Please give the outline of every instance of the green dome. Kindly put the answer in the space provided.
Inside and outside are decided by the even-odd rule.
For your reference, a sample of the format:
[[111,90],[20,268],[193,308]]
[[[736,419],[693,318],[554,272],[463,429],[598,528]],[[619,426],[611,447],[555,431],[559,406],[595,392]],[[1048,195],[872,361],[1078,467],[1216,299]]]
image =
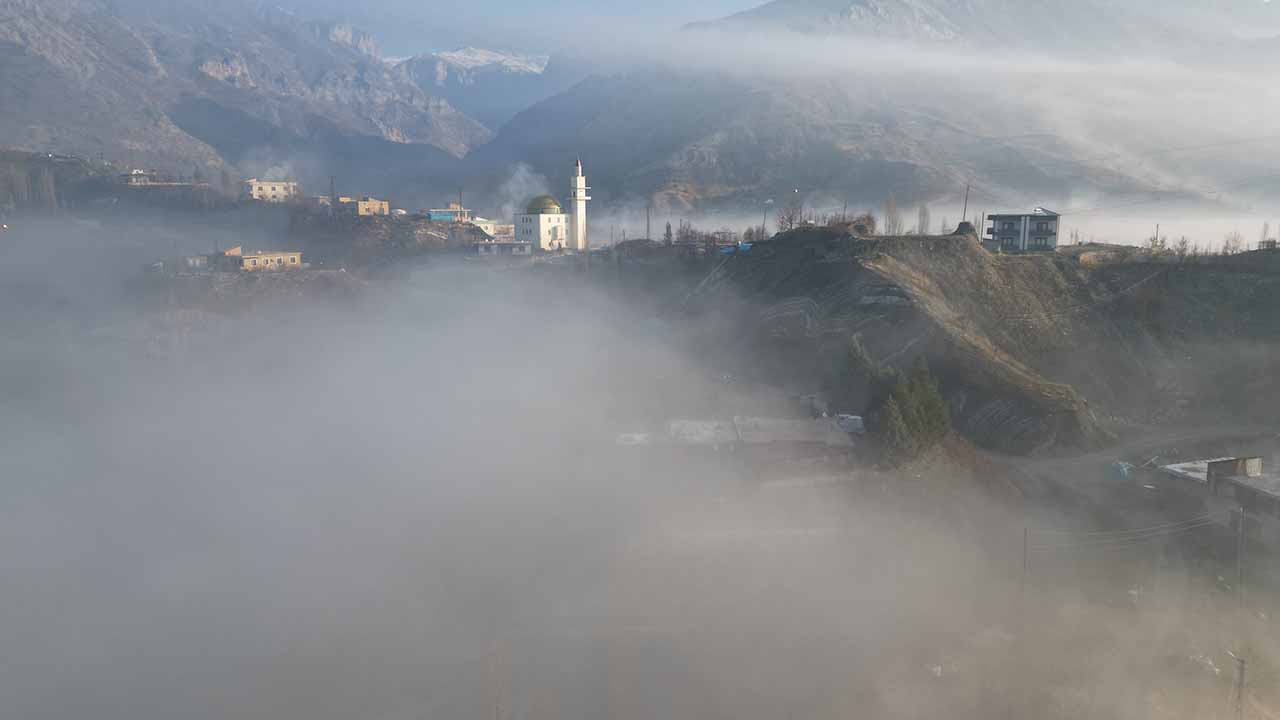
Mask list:
[[563,214],[563,210],[561,206],[555,198],[549,195],[542,195],[531,200],[527,207],[527,214]]

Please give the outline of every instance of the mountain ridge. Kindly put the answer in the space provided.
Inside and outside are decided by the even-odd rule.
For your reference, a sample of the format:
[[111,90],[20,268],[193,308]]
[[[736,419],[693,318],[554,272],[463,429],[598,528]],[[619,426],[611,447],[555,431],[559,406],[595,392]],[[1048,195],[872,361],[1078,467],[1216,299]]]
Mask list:
[[[186,172],[192,165],[259,164],[254,157],[226,157],[214,144],[183,127],[175,109],[194,99],[206,100],[229,112],[246,114],[279,131],[304,138],[323,132],[369,137],[390,143],[428,145],[458,158],[491,137],[488,130],[444,101],[397,80],[379,59],[372,37],[346,25],[303,21],[290,14],[238,0],[208,6],[186,0],[153,8],[136,0],[6,0],[0,4],[0,56],[7,60],[0,72],[0,98],[9,110],[0,117],[0,131],[24,146],[93,156],[102,152],[137,163]],[[268,142],[261,151],[269,166],[277,161]]]

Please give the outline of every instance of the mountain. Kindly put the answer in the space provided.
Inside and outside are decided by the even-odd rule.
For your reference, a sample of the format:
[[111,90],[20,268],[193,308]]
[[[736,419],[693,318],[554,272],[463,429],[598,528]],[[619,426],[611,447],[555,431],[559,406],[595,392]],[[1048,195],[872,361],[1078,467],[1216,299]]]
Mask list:
[[1275,22],[1276,16],[1238,2],[1209,3],[1217,7],[1207,8],[1201,3],[1152,3],[1141,0],[1080,0],[1069,4],[1048,0],[773,0],[763,5],[716,21],[694,25],[694,29],[732,31],[765,30],[897,40],[944,42],[992,51],[1025,50],[1082,56],[1099,50],[1120,51],[1161,51],[1211,29],[1222,36],[1246,23]]
[[[606,202],[630,201],[684,213],[706,209],[759,211],[765,202],[799,192],[810,207],[839,210],[843,204],[878,207],[890,193],[902,204],[941,200],[959,205],[967,184],[982,205],[1072,207],[1119,195],[1209,203],[1214,182],[1279,159],[1243,145],[1237,153],[1181,154],[1160,151],[1258,134],[1211,110],[1237,101],[1258,78],[1195,72],[1176,63],[1187,43],[1161,44],[1188,35],[1188,3],[1123,5],[1107,0],[1088,0],[1069,9],[1047,0],[776,0],[753,10],[686,29],[668,49],[609,74],[597,75],[519,114],[470,159],[492,166],[518,158],[549,177],[560,177],[566,158],[580,154],[589,165],[595,197]],[[1196,103],[1169,106],[1164,100],[1183,92],[1199,97]],[[1227,38],[1219,24],[1197,38]]]
[[491,132],[447,102],[397,78],[379,58],[372,38],[346,25],[319,23],[245,0],[148,2],[144,0],[0,0],[0,134],[10,145],[87,156],[105,155],[137,165],[190,173],[192,166],[216,167],[231,164],[253,173],[296,162],[313,166],[318,176],[329,169],[331,156],[378,148],[401,147],[419,160],[444,163],[489,140]]
[[968,88],[931,88],[925,97],[874,84],[856,84],[820,79],[778,82],[712,73],[690,75],[662,69],[645,69],[608,77],[595,77],[518,115],[491,143],[475,152],[470,161],[496,164],[519,157],[547,177],[560,178],[568,159],[580,154],[588,163],[595,197],[603,203],[652,201],[658,209],[679,213],[760,207],[763,202],[801,190],[808,203],[837,208],[844,202],[877,207],[890,192],[904,203],[956,196],[971,181],[976,195],[1011,201],[1034,197],[1042,204],[1064,201],[1072,192],[1123,193],[1148,188],[1146,181],[1104,159],[1075,161],[1090,151],[1048,134],[1035,134],[1023,117],[991,117],[967,96]]
[[427,94],[443,98],[461,111],[492,129],[500,128],[519,112],[570,87],[586,75],[572,71],[573,64],[562,59],[500,52],[469,47],[452,51],[420,55],[394,64],[394,75],[403,82],[411,83]]

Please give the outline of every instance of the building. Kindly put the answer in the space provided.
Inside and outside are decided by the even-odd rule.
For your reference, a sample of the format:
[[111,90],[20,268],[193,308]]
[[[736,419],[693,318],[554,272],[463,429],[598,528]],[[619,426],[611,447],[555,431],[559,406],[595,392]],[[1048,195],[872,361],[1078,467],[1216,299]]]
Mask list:
[[512,224],[505,224],[492,220],[480,217],[475,217],[471,220],[471,224],[475,226],[499,242],[515,242],[515,226]]
[[368,196],[358,199],[347,197],[338,197],[339,211],[350,214],[361,217],[376,216],[390,216],[390,201],[380,200]]
[[538,252],[550,252],[571,249],[569,237],[570,229],[570,217],[552,196],[546,195],[534,198],[528,205],[524,214],[515,217],[516,241],[528,243]]
[[242,181],[242,198],[249,200],[271,203],[286,203],[294,201],[300,197],[299,185],[296,181],[284,180],[261,180],[255,178]]
[[241,256],[239,269],[248,272],[276,271],[285,270],[294,270],[303,268],[302,253],[295,251],[259,251],[253,254]]
[[450,202],[447,208],[441,209],[430,209],[425,212],[429,220],[437,222],[455,222],[459,223],[472,221],[472,213],[458,202]]
[[1225,457],[1163,466],[1160,471],[1181,481],[1184,489],[1203,499],[1213,521],[1220,525],[1234,525],[1242,508],[1248,519],[1248,530],[1251,536],[1275,546],[1280,546],[1280,475],[1265,471],[1263,458],[1256,456],[1244,457]]
[[509,242],[493,241],[491,242],[480,242],[473,245],[478,255],[482,257],[515,256],[530,256],[533,252],[531,243],[525,242]]
[[160,183],[159,173],[154,170],[135,169],[121,176],[124,183],[131,186],[148,186]]
[[209,256],[207,266],[211,269],[222,271],[241,271],[252,272],[294,270],[303,269],[302,253],[295,251],[260,251],[250,254],[245,254],[242,247],[238,246],[228,250]]
[[1033,212],[1026,214],[1001,214],[989,215],[987,219],[991,225],[987,228],[983,244],[990,251],[1012,253],[1054,251],[1058,245],[1060,215],[1043,208],[1036,208]]
[[591,200],[580,160],[575,163],[575,173],[570,182],[570,194],[571,208],[568,214],[553,196],[545,195],[534,198],[528,205],[525,213],[515,216],[515,241],[528,243],[538,252],[551,252],[565,250],[580,252],[587,251],[590,246],[587,228],[587,202]]

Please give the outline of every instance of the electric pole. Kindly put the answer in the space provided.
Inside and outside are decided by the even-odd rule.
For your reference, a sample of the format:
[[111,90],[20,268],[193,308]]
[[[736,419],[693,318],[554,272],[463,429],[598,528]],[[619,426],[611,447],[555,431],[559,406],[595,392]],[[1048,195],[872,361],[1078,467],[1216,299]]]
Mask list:
[[1235,679],[1233,690],[1233,704],[1236,720],[1243,720],[1245,704],[1244,695],[1246,683],[1247,661],[1243,656],[1238,656],[1233,653],[1228,653],[1236,663]]
[[[1246,527],[1247,515],[1245,508],[1242,504],[1239,511],[1238,545],[1237,550],[1237,591],[1240,619],[1243,624],[1245,610],[1244,583],[1244,564],[1247,541]],[[1243,637],[1243,626],[1240,633]]]

